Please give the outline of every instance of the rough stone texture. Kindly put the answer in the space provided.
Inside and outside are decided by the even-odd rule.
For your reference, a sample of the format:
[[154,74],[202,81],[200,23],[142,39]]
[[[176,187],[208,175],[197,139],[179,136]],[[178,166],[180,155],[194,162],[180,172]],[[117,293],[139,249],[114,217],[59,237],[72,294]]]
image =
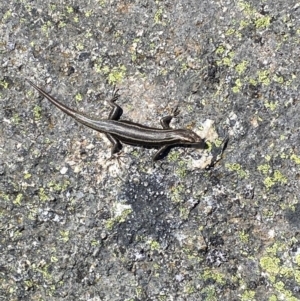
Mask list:
[[[0,300],[179,300],[270,300],[300,300],[300,168],[300,104],[299,100],[300,34],[300,6],[298,1],[281,0],[251,1],[61,1],[13,1],[1,2],[0,45],[0,249]],[[174,127],[190,128],[206,137],[208,146],[206,150],[175,148],[160,162],[153,164],[150,158],[156,150],[126,146],[120,159],[110,160],[110,145],[105,136],[80,125],[42,98],[25,81],[25,77],[30,79],[69,106],[99,118],[107,118],[109,111],[107,102],[115,84],[122,94],[118,102],[124,109],[123,118],[153,126],[159,126],[159,119],[179,104],[181,114],[173,123]],[[222,141],[227,135],[229,139],[222,155]]]

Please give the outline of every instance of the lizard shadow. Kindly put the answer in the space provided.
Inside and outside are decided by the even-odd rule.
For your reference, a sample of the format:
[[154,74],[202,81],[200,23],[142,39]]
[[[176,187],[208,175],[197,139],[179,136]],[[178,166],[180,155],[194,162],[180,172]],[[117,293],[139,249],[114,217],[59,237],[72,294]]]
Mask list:
[[[154,160],[152,161],[158,161],[163,159],[167,157],[170,152],[171,152],[173,148],[180,147],[188,149],[205,149],[203,150],[210,148],[204,140],[202,142],[195,144],[197,145],[193,144],[189,145],[185,144],[177,144],[171,145],[168,147]],[[149,149],[153,149],[153,147],[143,146],[143,148]],[[159,148],[154,148],[157,149]]]

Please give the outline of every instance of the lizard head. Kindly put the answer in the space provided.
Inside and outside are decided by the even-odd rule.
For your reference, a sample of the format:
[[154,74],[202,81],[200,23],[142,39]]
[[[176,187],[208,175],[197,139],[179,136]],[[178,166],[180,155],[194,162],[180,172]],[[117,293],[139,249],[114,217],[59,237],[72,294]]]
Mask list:
[[194,132],[190,130],[181,130],[183,131],[179,133],[181,142],[182,144],[193,145],[198,145],[200,146],[204,144],[204,139],[203,139]]

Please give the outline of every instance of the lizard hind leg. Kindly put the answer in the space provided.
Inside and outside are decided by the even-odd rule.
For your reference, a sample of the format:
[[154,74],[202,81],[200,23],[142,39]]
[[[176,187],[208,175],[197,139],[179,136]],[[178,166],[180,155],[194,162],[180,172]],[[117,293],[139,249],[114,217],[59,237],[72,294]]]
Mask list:
[[180,113],[180,109],[179,111],[178,106],[176,106],[173,110],[171,115],[166,116],[162,118],[161,118],[160,122],[164,130],[165,129],[169,129],[171,128],[170,125],[171,120],[175,117]]

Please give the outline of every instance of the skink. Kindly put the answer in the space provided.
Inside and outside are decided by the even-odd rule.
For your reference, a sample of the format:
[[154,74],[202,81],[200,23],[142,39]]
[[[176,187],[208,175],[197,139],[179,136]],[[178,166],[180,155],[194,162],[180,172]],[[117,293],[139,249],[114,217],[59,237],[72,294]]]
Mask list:
[[111,156],[112,155],[120,151],[122,147],[121,142],[131,145],[150,147],[155,147],[159,148],[153,157],[153,160],[158,160],[168,148],[177,145],[197,148],[201,148],[205,146],[204,140],[191,130],[183,129],[172,129],[169,125],[173,117],[177,116],[179,112],[176,108],[173,115],[164,117],[160,120],[162,128],[155,128],[146,126],[126,120],[119,120],[123,112],[122,108],[115,103],[119,96],[116,90],[109,103],[112,109],[107,120],[96,120],[91,118],[64,105],[29,80],[27,80],[29,84],[35,88],[38,92],[66,114],[72,117],[79,122],[99,132],[104,133],[112,144]]

